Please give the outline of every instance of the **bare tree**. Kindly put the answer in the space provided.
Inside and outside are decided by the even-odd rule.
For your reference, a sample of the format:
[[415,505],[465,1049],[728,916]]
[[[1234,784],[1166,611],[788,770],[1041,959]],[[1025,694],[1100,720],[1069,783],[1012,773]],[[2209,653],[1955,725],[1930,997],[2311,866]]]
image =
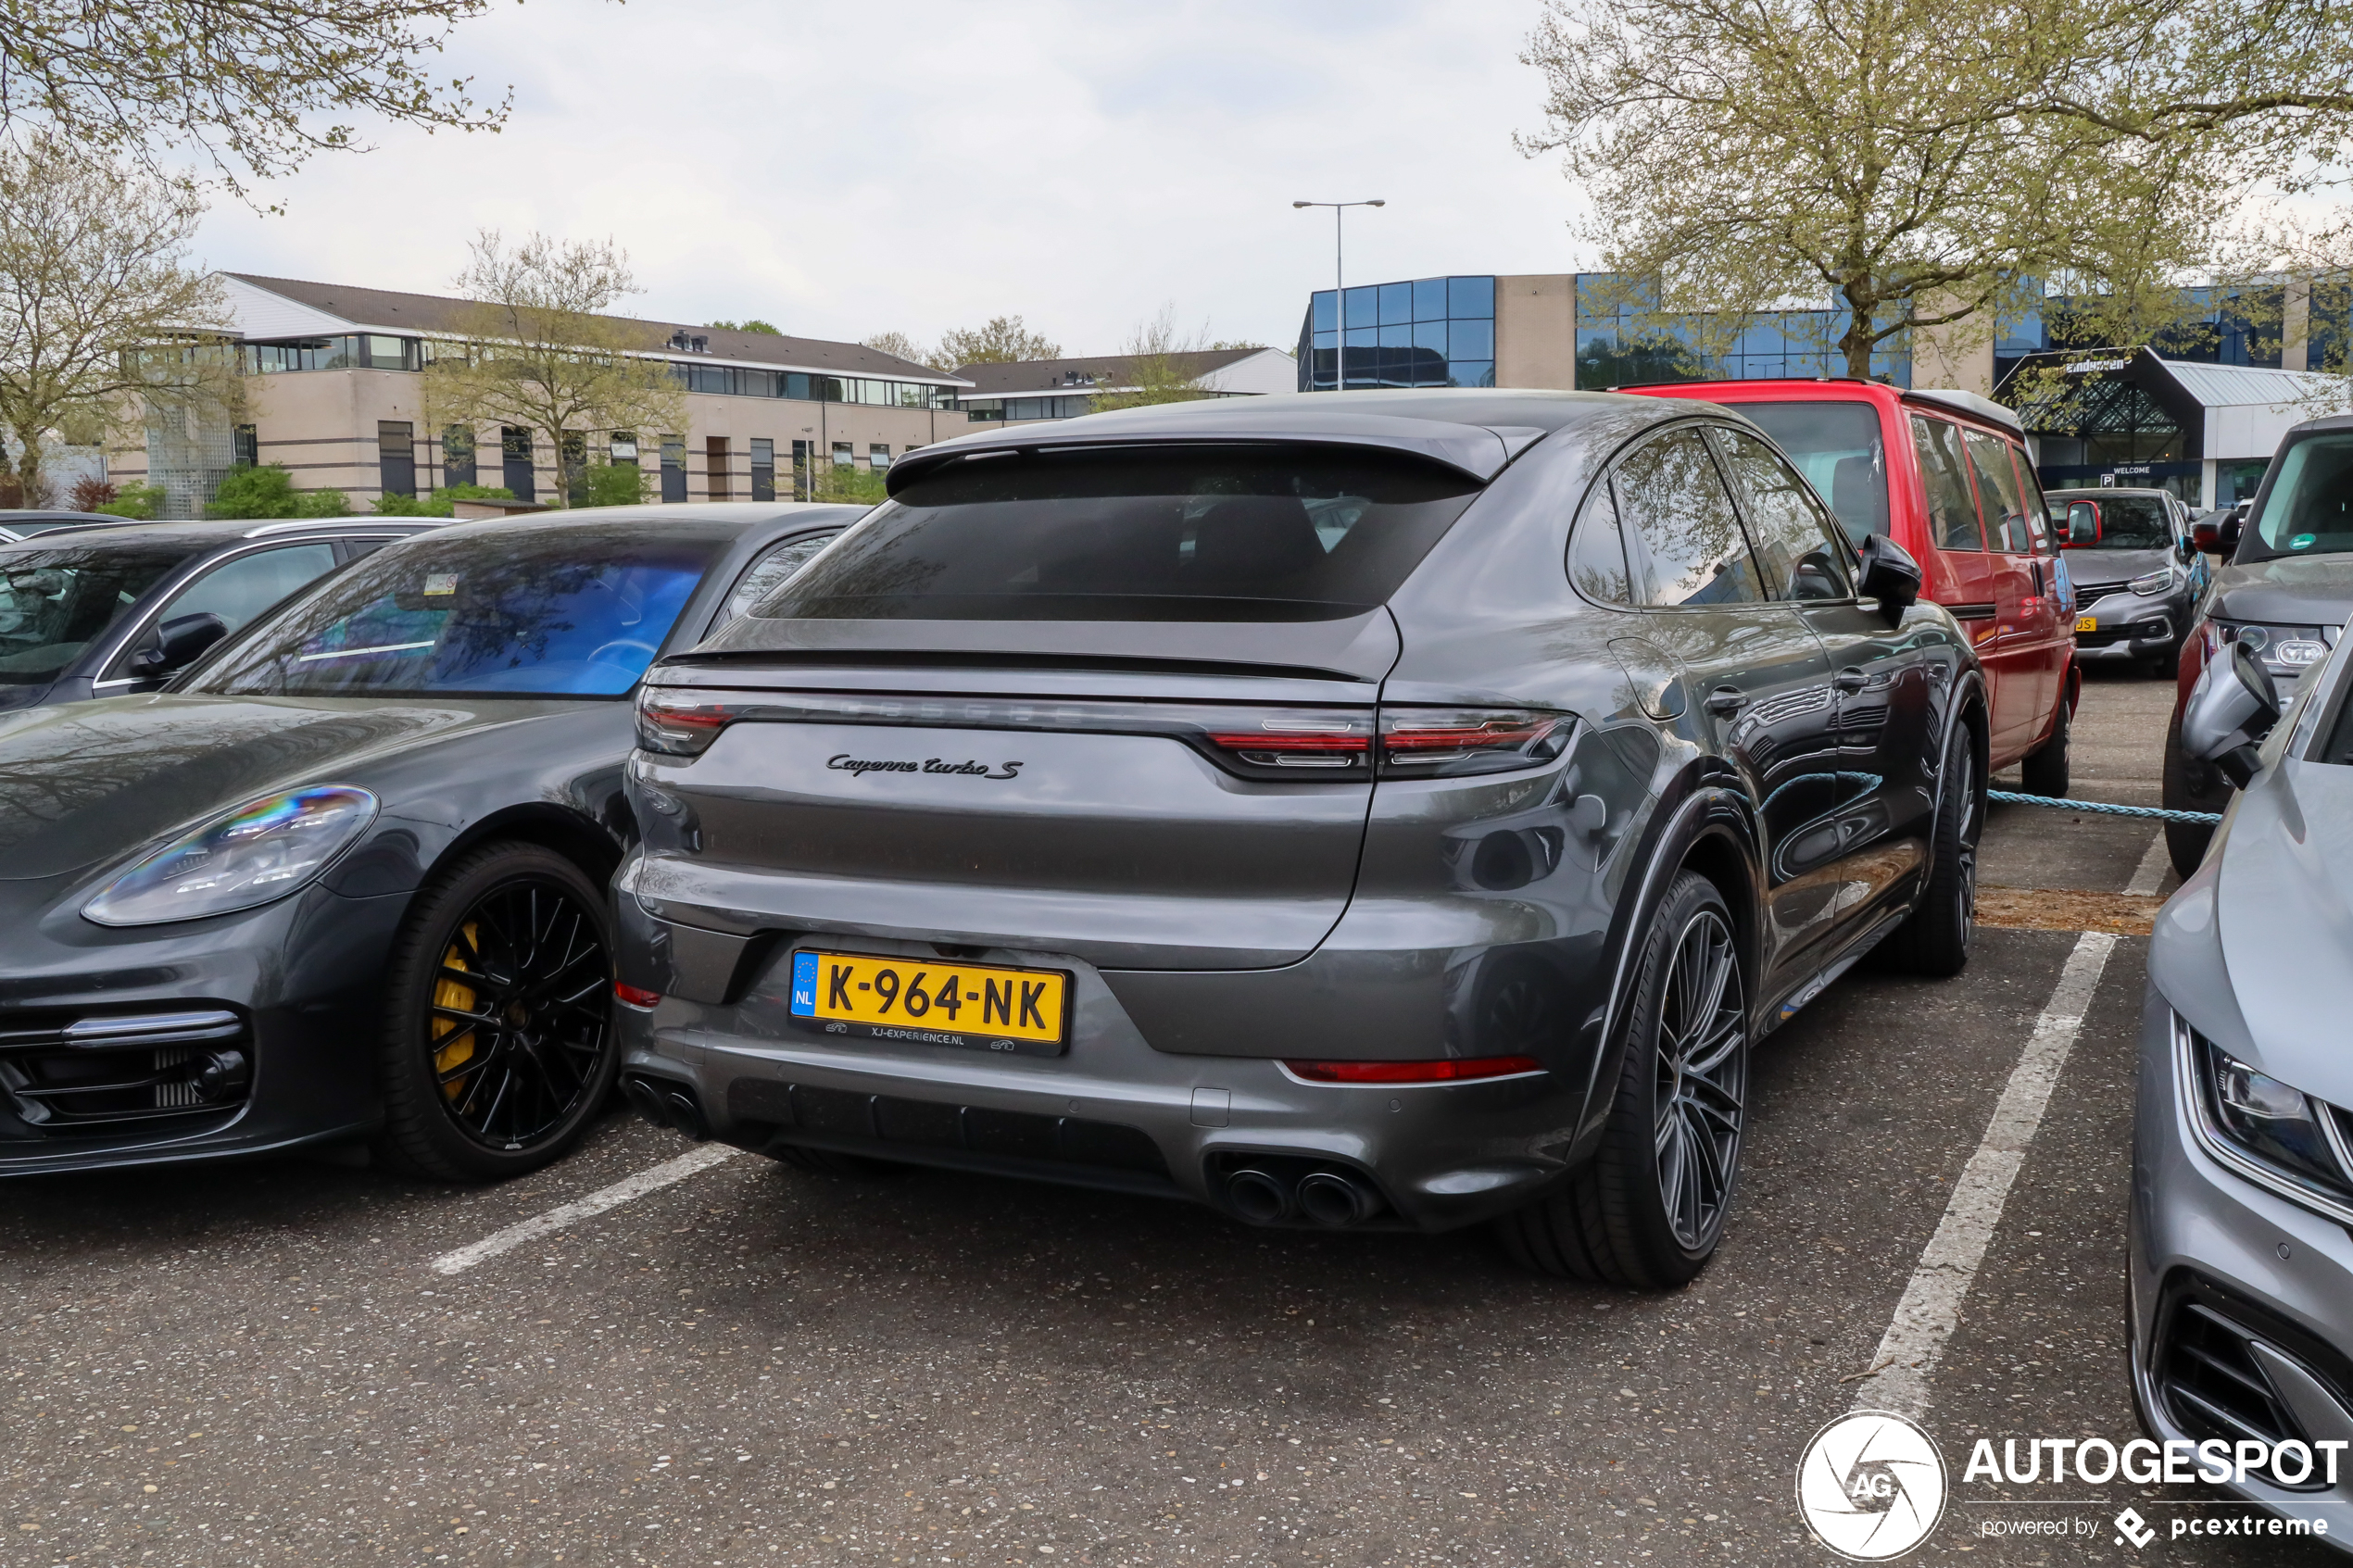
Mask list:
[[1208,395],[1201,382],[1200,356],[1211,347],[1206,327],[1189,334],[1176,327],[1173,302],[1131,332],[1122,351],[1126,360],[1126,389],[1101,394],[1089,399],[1090,412],[1104,412],[1112,409],[1193,400]]
[[572,476],[565,471],[569,448],[585,450],[590,436],[624,431],[644,439],[686,428],[685,391],[661,350],[660,332],[647,324],[609,315],[611,305],[638,291],[623,253],[610,242],[560,242],[536,232],[510,249],[496,231],[484,231],[472,242],[471,260],[455,282],[470,304],[456,341],[437,343],[425,371],[427,418],[436,424],[519,426],[544,439],[558,466],[557,504],[565,504]]
[[188,183],[170,182],[97,153],[80,150],[61,135],[36,132],[15,145],[0,144],[0,420],[18,445],[17,471],[28,499],[42,494],[45,447],[68,430],[88,434],[124,431],[149,418],[218,414],[236,399],[233,351],[220,337],[227,307],[219,279],[187,264],[187,247],[204,207]]
[[935,368],[954,368],[938,366],[935,357],[938,351],[925,346],[906,333],[896,331],[887,331],[871,335],[862,340],[862,345],[912,363]]
[[485,14],[489,0],[310,0],[294,6],[269,0],[16,0],[0,10],[0,121],[48,127],[80,144],[145,159],[170,147],[195,151],[241,194],[245,178],[269,178],[293,170],[318,150],[358,146],[356,127],[342,117],[366,115],[427,129],[497,130],[507,118],[508,102],[478,107],[470,96],[471,79],[444,77],[433,66],[455,24]]

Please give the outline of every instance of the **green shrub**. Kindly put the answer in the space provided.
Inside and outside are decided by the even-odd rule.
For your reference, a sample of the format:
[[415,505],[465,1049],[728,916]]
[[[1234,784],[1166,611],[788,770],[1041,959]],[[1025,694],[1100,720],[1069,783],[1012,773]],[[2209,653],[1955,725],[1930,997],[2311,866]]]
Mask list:
[[453,517],[455,501],[472,499],[514,500],[513,491],[506,487],[462,483],[447,486],[422,496],[386,494],[379,497],[374,509],[378,515],[415,517]]
[[153,520],[157,517],[167,497],[166,490],[160,485],[132,483],[118,486],[115,497],[87,509],[102,514],[144,521]]
[[888,497],[885,474],[850,466],[830,465],[814,478],[812,500],[824,502],[878,505]]
[[648,498],[648,476],[635,464],[593,461],[574,475],[570,495],[571,505],[578,508],[640,504]]
[[351,510],[347,497],[338,489],[296,490],[289,471],[279,464],[235,467],[224,477],[205,510],[208,518],[223,519],[325,518],[348,515]]

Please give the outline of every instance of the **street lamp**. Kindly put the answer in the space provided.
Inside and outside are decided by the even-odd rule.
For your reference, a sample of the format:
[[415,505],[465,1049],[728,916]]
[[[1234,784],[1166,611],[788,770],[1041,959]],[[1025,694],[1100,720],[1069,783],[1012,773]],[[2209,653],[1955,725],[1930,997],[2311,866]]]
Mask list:
[[[1292,202],[1294,208],[1328,207],[1335,211],[1336,318],[1337,323],[1335,391],[1345,391],[1345,317],[1344,257],[1341,241],[1342,218],[1346,208],[1353,207],[1381,207],[1386,205],[1382,198],[1353,202],[1315,202],[1301,200]],[[1312,328],[1310,352],[1312,356]]]

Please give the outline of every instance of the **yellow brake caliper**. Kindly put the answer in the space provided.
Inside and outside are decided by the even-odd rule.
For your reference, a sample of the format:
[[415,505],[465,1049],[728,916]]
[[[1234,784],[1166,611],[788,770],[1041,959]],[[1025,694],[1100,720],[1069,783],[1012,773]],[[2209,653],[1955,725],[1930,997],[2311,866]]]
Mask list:
[[[447,1073],[472,1060],[476,1056],[475,1027],[436,1015],[430,1024],[435,1047],[434,1060],[437,1073]],[[477,1011],[477,994],[473,988],[445,975],[437,981],[433,998],[436,1007],[465,1011]],[[446,951],[443,960],[445,967],[471,973],[461,947],[454,943]],[[466,1080],[460,1076],[441,1085],[446,1098],[455,1101],[464,1090]],[[476,927],[470,923],[462,929],[467,946],[476,942]]]

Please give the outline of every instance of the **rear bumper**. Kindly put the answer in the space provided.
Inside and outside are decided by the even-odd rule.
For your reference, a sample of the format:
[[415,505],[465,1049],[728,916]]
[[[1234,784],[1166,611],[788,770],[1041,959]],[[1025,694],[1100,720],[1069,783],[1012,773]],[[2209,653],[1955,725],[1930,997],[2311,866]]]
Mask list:
[[[997,1056],[954,1047],[828,1036],[789,1017],[782,991],[756,982],[736,1006],[666,998],[651,1011],[623,1013],[624,1073],[687,1092],[712,1136],[752,1149],[780,1143],[1195,1200],[1240,1217],[1227,1189],[1235,1170],[1262,1167],[1290,1181],[1318,1166],[1349,1173],[1378,1190],[1383,1204],[1365,1224],[1436,1231],[1474,1223],[1522,1204],[1565,1173],[1584,1088],[1550,1071],[1479,1082],[1410,1085],[1336,1085],[1301,1081],[1273,1059],[1176,1054],[1149,1046],[1098,971],[1067,956],[993,950],[971,961],[1056,966],[1075,974],[1074,1033],[1067,1055],[1051,1058]],[[1344,1041],[1300,1041],[1299,1056],[1347,1056]],[[927,946],[867,940],[862,949],[932,957]]]

